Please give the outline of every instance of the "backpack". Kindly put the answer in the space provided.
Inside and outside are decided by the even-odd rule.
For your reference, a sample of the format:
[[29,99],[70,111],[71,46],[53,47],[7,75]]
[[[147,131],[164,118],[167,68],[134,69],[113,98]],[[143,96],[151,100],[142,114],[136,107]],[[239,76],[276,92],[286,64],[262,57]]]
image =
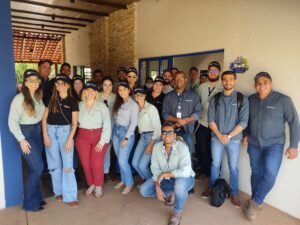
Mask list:
[[[238,92],[237,93],[237,102],[238,114],[239,116],[243,103],[244,97],[242,93]],[[218,92],[218,93],[214,95],[215,109],[216,110],[218,105],[220,105],[220,100],[222,92]]]
[[225,180],[223,179],[218,179],[212,189],[211,200],[210,204],[215,207],[219,207],[224,203],[225,199],[230,197],[229,186]]

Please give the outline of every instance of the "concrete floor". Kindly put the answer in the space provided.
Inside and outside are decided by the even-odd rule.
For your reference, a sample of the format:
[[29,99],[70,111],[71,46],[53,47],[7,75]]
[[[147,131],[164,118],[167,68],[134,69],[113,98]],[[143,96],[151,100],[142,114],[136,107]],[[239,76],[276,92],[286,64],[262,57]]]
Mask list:
[[[20,206],[8,209],[0,210],[0,225],[121,225],[163,225],[167,224],[172,212],[172,207],[168,207],[161,203],[156,199],[142,198],[139,194],[136,188],[128,196],[122,196],[119,190],[114,190],[113,186],[116,182],[109,181],[104,188],[104,195],[101,199],[96,199],[92,196],[84,196],[80,190],[79,199],[80,203],[79,207],[74,209],[65,204],[56,202],[53,198],[46,199],[47,204],[44,211],[36,213],[27,213],[22,210]],[[253,222],[246,220],[243,215],[241,209],[234,208],[228,199],[220,208],[215,208],[210,206],[207,200],[201,199],[199,193],[204,189],[206,182],[198,182],[196,184],[195,194],[190,195],[183,214],[181,225],[247,225],[251,224],[256,225],[300,225],[300,220],[299,220],[268,205],[264,205],[263,209],[259,214],[257,220]],[[248,197],[246,194],[240,194],[243,204]]]

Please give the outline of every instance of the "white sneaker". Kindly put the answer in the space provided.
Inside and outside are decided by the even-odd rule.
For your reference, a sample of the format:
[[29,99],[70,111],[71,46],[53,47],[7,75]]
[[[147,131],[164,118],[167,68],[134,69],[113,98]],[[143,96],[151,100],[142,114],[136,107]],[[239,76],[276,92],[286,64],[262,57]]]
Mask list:
[[132,190],[133,186],[125,186],[125,187],[122,192],[123,195],[126,195],[127,194]]
[[103,197],[102,196],[103,194],[103,190],[101,186],[96,186],[95,191],[94,197],[95,196],[97,198]]
[[121,188],[124,184],[122,181],[118,183],[117,183],[114,188],[117,189]]
[[85,195],[89,195],[94,191],[95,187],[96,186],[92,185],[85,191]]

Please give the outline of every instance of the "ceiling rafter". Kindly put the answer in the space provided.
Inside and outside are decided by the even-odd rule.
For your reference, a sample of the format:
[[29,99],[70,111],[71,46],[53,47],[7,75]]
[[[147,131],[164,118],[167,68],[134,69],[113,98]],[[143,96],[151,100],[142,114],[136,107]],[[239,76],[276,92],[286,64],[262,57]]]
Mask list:
[[12,20],[12,23],[21,24],[36,26],[38,26],[42,28],[47,27],[54,28],[71,30],[79,30],[78,28],[70,27],[59,26],[44,24],[37,23],[33,23],[22,21],[20,21]]

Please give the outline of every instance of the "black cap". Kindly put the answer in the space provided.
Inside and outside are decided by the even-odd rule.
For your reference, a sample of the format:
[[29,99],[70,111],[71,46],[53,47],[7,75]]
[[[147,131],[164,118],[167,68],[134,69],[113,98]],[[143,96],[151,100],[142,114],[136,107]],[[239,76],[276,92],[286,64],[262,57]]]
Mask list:
[[127,69],[124,67],[118,67],[117,72],[118,73],[122,71],[123,72],[127,73]]
[[133,72],[134,73],[137,75],[137,71],[136,68],[132,67],[130,68],[128,68],[127,73]]
[[260,72],[257,74],[256,75],[254,78],[254,81],[258,80],[257,79],[261,77],[265,77],[271,80],[272,80],[271,75],[270,77],[269,73],[265,72]]
[[213,61],[209,63],[208,68],[208,69],[213,66],[217,68],[218,68],[219,71],[221,71],[221,67],[219,63],[220,62],[214,61]]
[[161,82],[163,84],[166,82],[164,80],[161,76],[157,76],[154,81],[154,83],[157,82]]
[[23,75],[23,79],[24,81],[31,76],[37,76],[40,80],[41,78],[39,74],[38,71],[32,69],[28,69],[24,71]]
[[79,80],[83,82],[84,84],[84,78],[80,75],[74,75],[72,78],[73,83],[75,80]]
[[153,78],[149,76],[149,78],[148,76],[145,80],[145,82],[149,81],[153,82]]
[[141,94],[145,95],[146,93],[144,88],[138,85],[134,90],[134,94],[140,93]]
[[192,67],[189,69],[189,73],[190,72],[194,70],[198,72],[198,68],[196,67]]
[[122,86],[128,88],[129,90],[129,84],[127,80],[125,79],[126,80],[122,80],[118,82],[118,86]]
[[208,77],[208,70],[201,70],[200,73],[200,77],[204,76],[207,77]]
[[46,62],[50,64],[51,67],[53,64],[53,62],[49,59],[42,59],[38,62],[38,66],[40,66],[45,63],[46,63]]
[[96,91],[100,91],[99,90],[97,85],[98,84],[92,81],[89,81],[85,84],[84,89],[86,89],[90,88]]
[[71,79],[67,76],[63,74],[57,74],[55,78],[55,82],[59,80],[64,81],[66,83],[71,83]]

